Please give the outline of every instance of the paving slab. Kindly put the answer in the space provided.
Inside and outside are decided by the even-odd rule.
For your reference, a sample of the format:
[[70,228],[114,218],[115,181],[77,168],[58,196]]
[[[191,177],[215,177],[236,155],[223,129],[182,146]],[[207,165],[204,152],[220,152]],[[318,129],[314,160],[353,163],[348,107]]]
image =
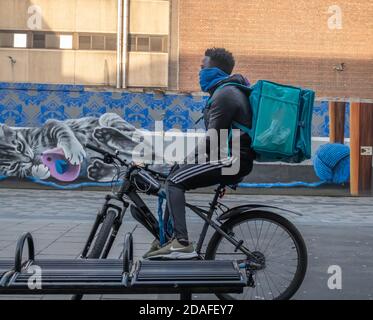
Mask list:
[[[245,195],[229,194],[223,200],[225,205],[232,207],[246,203],[268,204],[303,213],[302,217],[286,213],[285,217],[296,225],[302,234],[307,244],[309,261],[308,270],[305,280],[294,298],[299,299],[356,299],[373,300],[373,198],[329,197],[274,195]],[[0,189],[0,258],[13,258],[17,238],[22,232],[31,231],[35,238],[37,257],[42,259],[63,258],[77,258],[82,249],[99,208],[103,202],[106,192],[80,191],[24,190]],[[127,215],[109,257],[118,258],[121,253],[125,233],[133,230],[138,223],[129,215]],[[134,232],[135,256],[140,258],[148,248],[153,237],[140,225]],[[330,290],[327,285],[329,277],[328,268],[333,265],[339,265],[343,272],[343,290]],[[125,296],[111,295],[86,296],[91,299],[178,299],[178,295],[129,295]],[[199,217],[188,211],[187,220],[191,240],[196,240],[202,228],[202,224]],[[212,198],[212,194],[188,193],[187,200],[197,205],[206,205]],[[157,210],[157,198],[146,196],[143,198],[152,210]],[[26,296],[27,299],[68,299],[70,296]],[[215,299],[214,295],[193,295],[197,299]],[[24,296],[0,296],[0,299],[20,299]],[[208,232],[209,237],[213,231]]]

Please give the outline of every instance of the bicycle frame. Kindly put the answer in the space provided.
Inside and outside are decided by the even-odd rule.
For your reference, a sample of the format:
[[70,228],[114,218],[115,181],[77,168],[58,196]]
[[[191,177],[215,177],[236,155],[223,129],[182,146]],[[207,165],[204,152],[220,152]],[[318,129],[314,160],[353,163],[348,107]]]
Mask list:
[[[101,257],[106,258],[116,237],[118,231],[122,223],[123,218],[131,202],[124,200],[125,195],[132,203],[131,208],[131,212],[134,218],[139,222],[159,240],[159,226],[158,221],[154,215],[142,199],[137,192],[137,188],[130,182],[130,177],[132,170],[138,168],[134,163],[128,164],[125,160],[119,159],[117,151],[116,154],[111,154],[95,146],[87,144],[86,147],[99,153],[103,154],[105,163],[110,164],[117,161],[128,169],[124,181],[121,186],[119,191],[113,195],[107,195],[105,203],[101,210],[97,216],[93,227],[82,253],[81,257],[86,258],[91,245],[97,232],[99,226],[105,217],[109,208],[113,208],[117,213],[112,230],[111,234],[106,244]],[[243,246],[244,241],[237,241],[229,234],[224,231],[216,222],[211,219],[219,204],[218,199],[224,195],[225,191],[225,186],[220,185],[215,191],[215,195],[208,211],[196,206],[189,204],[185,205],[205,221],[201,234],[198,241],[196,251],[200,255],[205,238],[209,227],[214,229],[235,246],[235,253],[239,250],[252,259],[258,260],[248,249]],[[153,174],[158,178],[165,180],[165,176],[152,170],[146,166],[144,169]],[[122,203],[122,207],[110,204],[110,200],[116,200]]]
[[[85,259],[96,234],[100,224],[106,216],[107,210],[111,208],[116,210],[117,214],[111,234],[102,254],[102,258],[107,258],[123,220],[125,214],[130,204],[130,202],[123,199],[125,195],[131,201],[131,212],[135,219],[143,225],[148,231],[152,233],[155,238],[159,240],[159,228],[158,221],[132,185],[128,180],[125,180],[122,185],[118,193],[106,196],[105,203],[97,216],[85,246],[81,255]],[[196,250],[197,254],[201,255],[202,248],[207,234],[208,228],[211,227],[219,233],[231,243],[235,246],[235,251],[241,250],[246,256],[256,260],[256,258],[248,249],[243,246],[243,241],[237,241],[229,234],[220,228],[219,224],[212,220],[213,215],[217,208],[219,203],[219,198],[221,198],[225,190],[224,186],[219,186],[215,191],[214,199],[210,204],[209,210],[205,210],[197,206],[187,203],[186,206],[205,221],[199,238],[197,243]],[[122,207],[117,206],[110,203],[113,199],[122,203]],[[135,210],[136,217],[133,212]]]

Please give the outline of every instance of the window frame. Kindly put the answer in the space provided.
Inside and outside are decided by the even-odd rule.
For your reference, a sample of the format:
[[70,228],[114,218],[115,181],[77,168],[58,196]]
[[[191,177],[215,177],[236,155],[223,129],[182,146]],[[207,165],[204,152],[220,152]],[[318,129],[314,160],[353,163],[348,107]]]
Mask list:
[[[136,34],[132,33],[128,35],[128,46],[127,48],[129,52],[133,52],[152,53],[164,53],[169,54],[169,35],[148,34],[147,35],[141,34]],[[151,48],[151,44],[152,38],[161,38],[162,42],[162,50],[160,51],[152,51]],[[141,50],[138,49],[139,45],[138,44],[138,39],[141,38],[147,38],[149,42],[147,51]],[[135,49],[134,51],[132,48],[133,44],[134,45]],[[133,38],[135,43],[134,43],[133,43]]]
[[[116,45],[117,43],[117,34],[115,33],[94,33],[81,32],[77,33],[78,40],[77,41],[77,46],[76,50],[80,50],[99,51],[117,51]],[[93,37],[96,37],[94,36],[103,37],[104,37],[104,48],[102,49],[93,49]],[[86,37],[90,37],[90,45],[88,49],[87,48],[81,49],[80,46],[80,38],[81,36]],[[113,38],[115,43],[115,48],[113,49],[108,49],[108,40],[109,38]]]
[[[45,50],[79,50],[102,51],[106,51],[117,52],[117,33],[99,33],[77,32],[58,32],[37,30],[33,31],[27,30],[6,30],[0,29],[0,34],[10,34],[9,42],[9,46],[0,46],[0,49],[18,49],[22,50],[26,49]],[[14,40],[15,34],[26,34],[26,47],[14,47]],[[60,35],[65,35],[72,36],[72,48],[60,48]],[[80,49],[80,45],[79,42],[80,36],[86,36],[90,37],[90,44],[89,49]],[[103,49],[93,49],[93,36],[103,37]],[[47,47],[47,35],[53,35],[58,38],[58,46],[49,46]],[[44,46],[38,47],[34,47],[34,35],[44,36]],[[39,40],[40,42],[43,40]]]
[[[10,34],[10,36],[11,42],[10,40],[11,45],[9,46],[0,46],[0,48],[8,49],[10,48],[14,48],[14,36],[15,33],[19,33],[17,31],[9,30],[0,30],[0,34]],[[17,48],[15,48],[15,49],[19,49]]]

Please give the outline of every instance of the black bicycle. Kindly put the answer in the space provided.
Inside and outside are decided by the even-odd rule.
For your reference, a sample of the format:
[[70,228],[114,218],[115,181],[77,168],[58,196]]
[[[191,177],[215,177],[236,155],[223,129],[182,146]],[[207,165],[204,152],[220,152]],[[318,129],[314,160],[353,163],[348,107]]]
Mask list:
[[[243,293],[235,295],[217,295],[221,299],[258,299],[263,300],[282,299],[289,299],[296,293],[303,281],[307,267],[307,251],[303,238],[294,225],[278,213],[294,213],[294,212],[270,206],[249,204],[233,208],[229,208],[221,202],[227,186],[219,185],[216,190],[208,209],[190,204],[185,205],[205,222],[195,249],[200,259],[213,260],[237,260],[240,269],[246,273],[248,281]],[[146,166],[139,166],[121,159],[118,153],[114,154],[93,145],[87,145],[88,148],[102,155],[102,160],[107,164],[115,164],[118,168],[122,168],[123,180],[118,190],[106,196],[106,200],[96,219],[80,258],[107,258],[121,225],[126,212],[129,207],[132,216],[148,230],[155,238],[160,239],[160,226],[156,218],[139,195],[141,193],[157,196],[161,194],[161,182],[168,178],[165,174],[155,171]],[[202,252],[203,245],[209,228],[216,230],[208,242],[206,251]],[[166,240],[170,239],[172,235],[165,229]],[[120,205],[112,203],[119,201]]]

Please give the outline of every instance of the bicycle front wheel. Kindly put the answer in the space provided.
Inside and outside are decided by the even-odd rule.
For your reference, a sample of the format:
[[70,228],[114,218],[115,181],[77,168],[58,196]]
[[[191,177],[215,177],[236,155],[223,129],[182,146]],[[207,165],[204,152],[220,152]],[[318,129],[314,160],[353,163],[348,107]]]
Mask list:
[[93,245],[87,257],[89,259],[99,259],[101,256],[106,243],[111,233],[114,223],[116,216],[116,212],[112,210],[108,210],[108,211],[102,223],[102,225],[100,229]]
[[293,224],[282,216],[269,212],[245,213],[230,219],[222,225],[222,229],[233,237],[238,242],[242,241],[243,244],[256,258],[248,257],[239,250],[220,234],[215,232],[208,245],[205,260],[236,260],[242,272],[246,273],[248,284],[242,294],[221,294],[217,295],[220,299],[231,300],[286,300],[291,298],[299,288],[303,281],[307,267],[307,250],[302,236]]

